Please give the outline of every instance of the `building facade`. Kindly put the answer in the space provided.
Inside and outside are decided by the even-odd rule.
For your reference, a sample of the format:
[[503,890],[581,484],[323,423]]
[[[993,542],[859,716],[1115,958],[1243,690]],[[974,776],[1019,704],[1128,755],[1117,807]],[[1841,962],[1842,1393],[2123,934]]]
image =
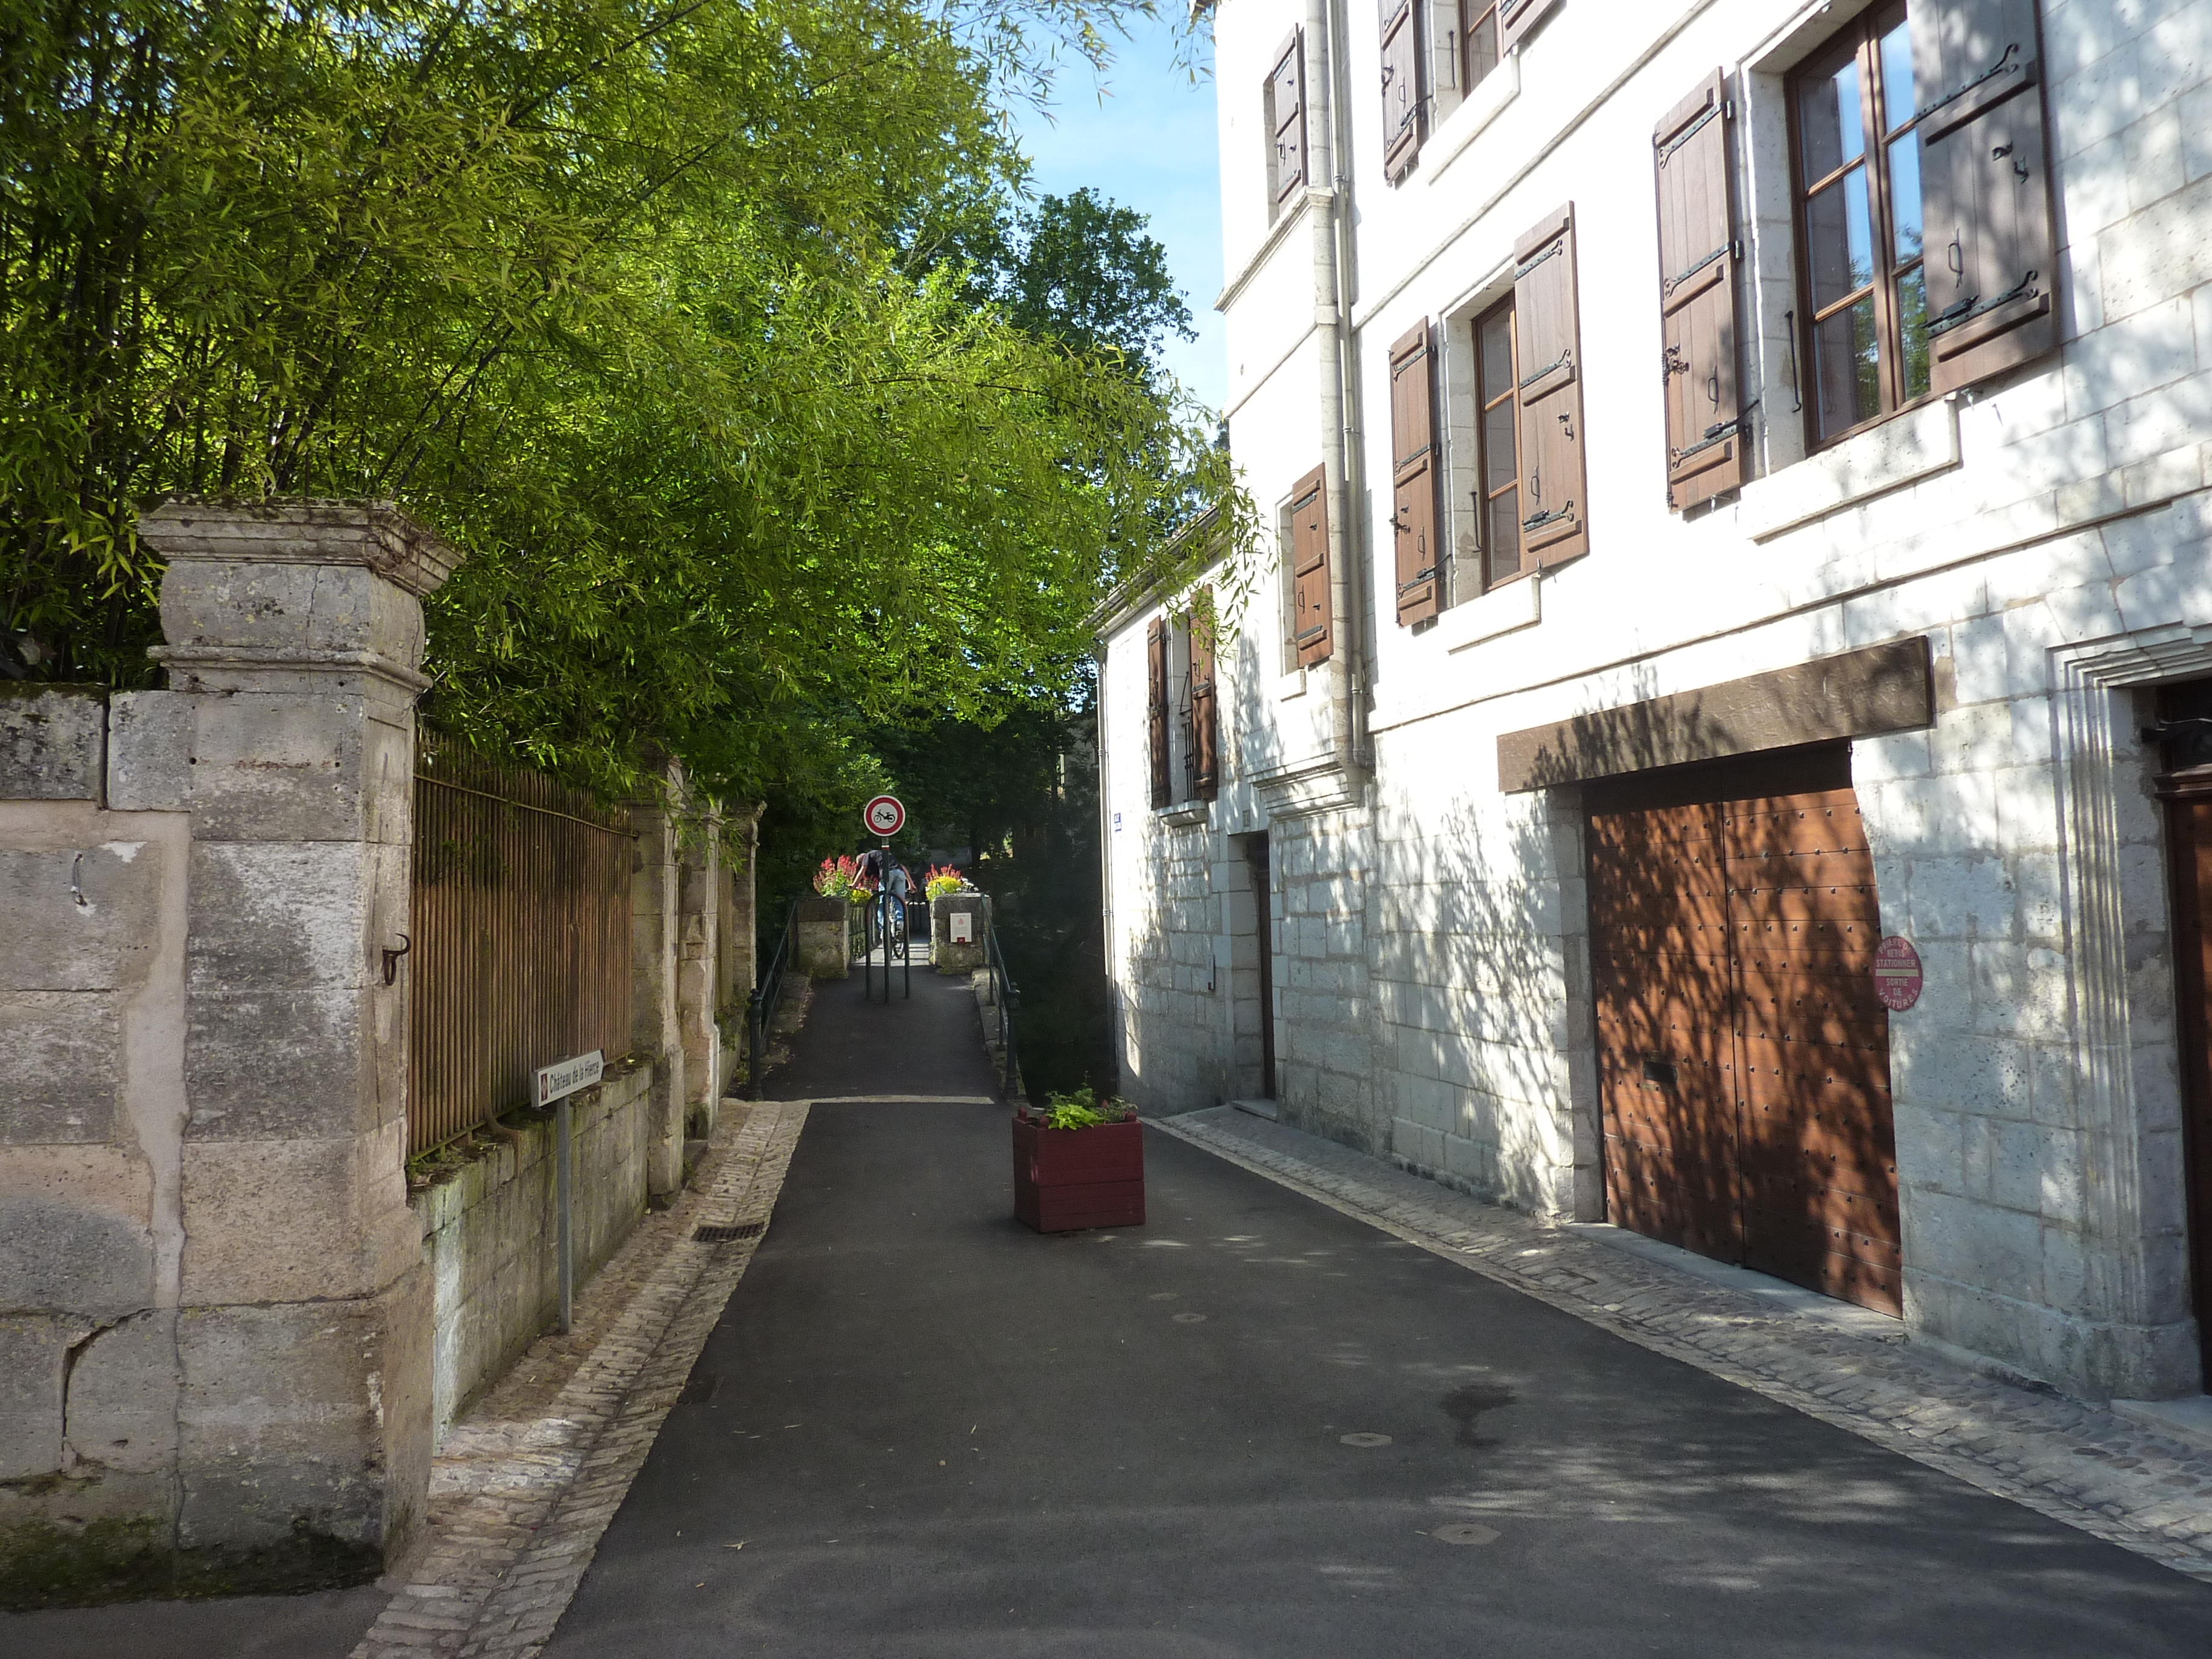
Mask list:
[[1761,0],[1409,0],[1376,16],[1342,0],[1221,0],[1215,10],[1232,450],[1276,537],[1212,587],[1251,596],[1214,630],[1187,594],[1122,595],[1101,623],[1101,765],[1109,939],[1126,1093],[1154,1112],[1267,1097],[1283,1119],[1462,1189],[1559,1218],[1604,1219],[1899,1316],[1911,1337],[2093,1397],[2175,1397],[2203,1389],[2212,1310],[2212,1120],[2205,1054],[2205,893],[2212,881],[2212,3],[2191,0],[1932,0],[1780,7]]

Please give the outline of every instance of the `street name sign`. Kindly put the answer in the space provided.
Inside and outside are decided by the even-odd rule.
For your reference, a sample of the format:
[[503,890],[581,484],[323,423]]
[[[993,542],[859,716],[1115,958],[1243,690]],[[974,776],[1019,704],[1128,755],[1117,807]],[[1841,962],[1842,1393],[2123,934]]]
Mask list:
[[603,1051],[597,1050],[538,1069],[534,1075],[533,1102],[541,1108],[601,1081],[604,1073]]

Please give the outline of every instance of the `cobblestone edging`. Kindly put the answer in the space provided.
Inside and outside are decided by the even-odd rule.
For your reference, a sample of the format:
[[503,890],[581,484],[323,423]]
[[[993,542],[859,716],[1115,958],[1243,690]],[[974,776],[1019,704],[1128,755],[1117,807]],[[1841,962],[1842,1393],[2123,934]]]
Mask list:
[[2212,1582],[2212,1455],[2095,1407],[1979,1376],[1898,1340],[1857,1334],[1700,1280],[1523,1214],[1480,1202],[1295,1130],[1219,1109],[1181,1118],[1147,1120],[1155,1127],[1602,1328],[2194,1577]]
[[[448,1437],[432,1483],[431,1542],[351,1656],[357,1659],[534,1656],[551,1634],[760,1240],[696,1243],[694,1227],[768,1222],[809,1109],[805,1103],[767,1103],[729,1113],[699,1181],[665,1215],[648,1220],[586,1290],[577,1335],[591,1346],[550,1337],[536,1345],[513,1376]],[[564,1377],[549,1395],[542,1379],[548,1371]]]

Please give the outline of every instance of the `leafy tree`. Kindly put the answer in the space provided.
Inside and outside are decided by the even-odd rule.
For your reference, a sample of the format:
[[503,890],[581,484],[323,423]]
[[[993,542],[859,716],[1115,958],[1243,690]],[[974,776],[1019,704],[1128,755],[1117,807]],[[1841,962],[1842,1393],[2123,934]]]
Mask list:
[[910,226],[1007,189],[1018,171],[991,104],[1009,82],[1033,85],[1061,44],[1099,52],[1113,0],[926,6],[897,0],[119,0],[100,9],[0,0],[0,576],[15,673],[142,682],[158,573],[132,532],[137,510],[170,493],[393,495],[462,544],[469,557],[431,606],[431,718],[495,751],[520,752],[617,793],[666,756],[728,796],[842,794],[873,770],[860,737],[869,724],[922,705],[981,720],[1066,683],[1083,612],[1104,584],[1163,562],[1167,533],[1200,501],[1243,509],[1194,412],[1091,353],[1031,334],[951,270],[915,268]]

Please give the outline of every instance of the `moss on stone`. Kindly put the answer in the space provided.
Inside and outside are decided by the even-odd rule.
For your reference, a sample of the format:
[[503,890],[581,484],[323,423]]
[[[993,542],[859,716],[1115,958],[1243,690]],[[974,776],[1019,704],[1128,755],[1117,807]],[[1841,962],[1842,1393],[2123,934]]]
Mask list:
[[294,1593],[347,1587],[373,1579],[382,1569],[381,1553],[373,1546],[333,1537],[296,1521],[290,1538],[252,1550],[218,1547],[174,1548],[167,1521],[152,1517],[102,1519],[69,1528],[40,1520],[0,1528],[0,1610],[87,1606],[141,1599]]

